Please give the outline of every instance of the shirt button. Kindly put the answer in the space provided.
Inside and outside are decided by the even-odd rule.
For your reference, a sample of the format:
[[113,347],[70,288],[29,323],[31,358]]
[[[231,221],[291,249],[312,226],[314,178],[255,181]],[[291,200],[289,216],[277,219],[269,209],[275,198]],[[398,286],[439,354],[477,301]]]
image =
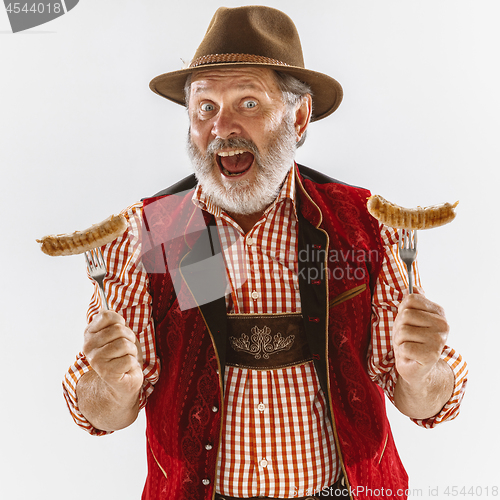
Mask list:
[[259,403],[257,407],[260,412],[263,412],[265,409],[266,408],[264,403],[260,402],[262,403]]
[[259,464],[260,464],[260,466],[264,468],[267,467],[268,463],[269,462],[265,459],[262,459]]
[[249,237],[248,237],[246,241],[246,242],[248,246],[252,246],[254,242],[253,238]]
[[251,296],[254,300],[258,299],[260,295],[257,291],[253,291],[251,295]]
[[208,486],[210,484],[210,480],[207,478],[206,478],[202,480],[202,484],[206,486]]
[[218,407],[214,406],[213,406],[211,410],[213,411],[211,412],[217,413],[218,411]]
[[213,446],[209,443],[205,445],[205,449],[208,451],[212,450]]

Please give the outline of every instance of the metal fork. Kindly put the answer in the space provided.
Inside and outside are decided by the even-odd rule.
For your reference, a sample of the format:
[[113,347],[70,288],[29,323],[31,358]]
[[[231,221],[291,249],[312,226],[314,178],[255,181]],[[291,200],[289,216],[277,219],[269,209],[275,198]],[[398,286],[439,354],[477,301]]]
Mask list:
[[107,273],[106,265],[100,248],[95,249],[91,250],[85,252],[85,257],[89,273],[92,279],[96,281],[99,286],[100,293],[103,300],[103,309],[109,310],[109,308],[106,297],[104,292],[103,281],[104,278]]
[[403,229],[399,229],[399,241],[398,245],[399,249],[399,255],[401,259],[405,264],[407,268],[409,286],[408,287],[410,295],[413,292],[413,272],[412,265],[415,260],[417,251],[417,231],[414,231],[413,241],[412,242],[411,231]]

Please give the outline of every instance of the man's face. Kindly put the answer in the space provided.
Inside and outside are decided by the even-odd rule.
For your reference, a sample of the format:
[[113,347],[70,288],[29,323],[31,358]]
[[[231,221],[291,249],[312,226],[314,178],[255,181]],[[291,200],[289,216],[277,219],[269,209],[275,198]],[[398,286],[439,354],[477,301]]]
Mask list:
[[296,146],[295,113],[283,101],[282,95],[271,69],[246,68],[211,70],[194,73],[192,80],[189,105],[190,129],[188,148],[196,175],[205,192],[211,196],[215,203],[228,212],[238,214],[253,214],[264,210],[276,197],[287,173],[293,164]]

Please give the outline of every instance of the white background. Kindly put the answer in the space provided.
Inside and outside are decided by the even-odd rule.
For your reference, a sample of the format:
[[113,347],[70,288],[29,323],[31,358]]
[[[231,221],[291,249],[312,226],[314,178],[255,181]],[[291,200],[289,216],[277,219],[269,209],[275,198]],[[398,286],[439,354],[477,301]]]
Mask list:
[[[5,12],[0,5],[0,146],[2,223],[1,228],[1,302],[0,495],[1,499],[99,500],[140,498],[146,472],[143,414],[131,428],[103,438],[91,437],[72,423],[62,396],[60,379],[80,349],[91,285],[86,276],[83,256],[52,258],[41,253],[35,239],[47,234],[80,230],[191,173],[184,149],[188,121],[184,109],[152,93],[147,85],[154,76],[178,68],[193,55],[219,3],[212,0],[173,2],[126,0],[83,0],[71,11],[56,21],[13,35]],[[389,407],[395,439],[411,479],[412,497],[445,498],[446,486],[482,487],[482,498],[488,487],[499,486],[498,377],[499,324],[497,197],[499,186],[499,7],[496,0],[307,0],[274,0],[268,4],[286,11],[294,20],[301,35],[307,67],[335,76],[345,88],[344,102],[335,114],[311,126],[306,144],[298,153],[298,161],[349,183],[366,187],[404,207],[460,200],[457,219],[450,225],[419,234],[420,270],[428,297],[444,306],[452,329],[449,341],[469,361],[470,379],[460,418],[433,430],[423,430]],[[241,5],[228,0],[227,6]]]

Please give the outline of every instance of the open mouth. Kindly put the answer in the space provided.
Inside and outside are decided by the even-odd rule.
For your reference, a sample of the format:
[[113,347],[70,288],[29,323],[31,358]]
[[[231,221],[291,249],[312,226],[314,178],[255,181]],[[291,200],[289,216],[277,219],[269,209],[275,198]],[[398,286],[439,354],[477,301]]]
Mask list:
[[222,174],[227,177],[233,177],[243,176],[252,166],[254,159],[254,155],[248,151],[234,149],[236,150],[225,151],[221,151],[216,154],[216,160]]

